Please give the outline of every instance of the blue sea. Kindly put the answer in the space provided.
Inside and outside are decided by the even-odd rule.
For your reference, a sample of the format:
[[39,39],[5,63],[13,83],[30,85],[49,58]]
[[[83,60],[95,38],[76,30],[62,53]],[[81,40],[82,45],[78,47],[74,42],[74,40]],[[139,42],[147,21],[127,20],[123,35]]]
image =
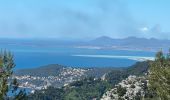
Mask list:
[[[20,46],[13,45],[5,46],[1,45],[1,47],[6,48],[6,49],[11,51],[14,55],[14,58],[16,66],[15,69],[33,68],[38,67],[45,65],[52,64],[57,64],[69,66],[74,67],[126,67],[131,65],[138,61],[121,57],[119,59],[119,56],[136,56],[149,57],[153,57],[155,53],[153,52],[140,51],[124,50],[103,49],[93,49],[83,48],[63,47],[48,47]],[[106,57],[106,55],[109,56],[117,56],[116,58],[114,57]],[[93,57],[85,56],[87,55],[93,55]],[[76,55],[85,55],[83,56],[74,56]],[[95,55],[100,55],[100,57],[99,57]]]

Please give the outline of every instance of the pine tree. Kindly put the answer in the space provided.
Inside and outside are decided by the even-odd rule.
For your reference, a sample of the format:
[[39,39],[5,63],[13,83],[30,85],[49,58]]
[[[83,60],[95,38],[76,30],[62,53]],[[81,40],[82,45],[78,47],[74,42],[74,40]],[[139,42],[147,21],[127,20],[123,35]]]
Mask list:
[[[17,91],[18,89],[18,85],[20,84],[18,84],[16,79],[15,79],[11,81],[10,82],[9,78],[13,73],[13,69],[15,66],[13,58],[13,55],[9,52],[5,51],[1,51],[0,56],[0,100],[10,100],[8,99],[12,100],[10,99],[17,100],[22,100],[25,96],[25,92],[22,90],[21,89],[18,93]],[[12,92],[13,96],[9,97],[7,96],[9,95],[7,95],[10,90]]]
[[163,51],[161,51],[157,53],[156,56],[155,61],[154,61],[150,63],[149,72],[149,86],[152,91],[155,91],[160,98],[160,99],[165,100],[170,100],[170,52],[166,55],[168,56],[164,56],[162,52]]

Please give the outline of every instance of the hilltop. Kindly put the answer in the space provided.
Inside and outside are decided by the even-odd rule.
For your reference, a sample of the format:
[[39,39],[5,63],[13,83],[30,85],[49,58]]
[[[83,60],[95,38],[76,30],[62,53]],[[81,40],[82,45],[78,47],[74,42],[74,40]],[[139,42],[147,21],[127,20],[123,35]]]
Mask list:
[[20,86],[22,87],[34,89],[40,89],[44,88],[48,86],[61,87],[70,83],[81,79],[86,77],[90,77],[92,76],[98,78],[103,76],[104,74],[109,72],[113,70],[123,70],[120,68],[77,68],[65,66],[60,65],[56,64],[50,64],[52,65],[48,65],[37,67],[39,68],[25,69],[17,70],[14,74],[12,78],[18,78],[16,79],[20,82]]
[[[34,94],[31,94],[28,96],[29,100],[40,100],[44,98],[45,97],[50,99],[51,100],[56,100],[54,99],[61,100],[91,100],[95,99],[100,100],[98,99],[102,98],[103,94],[114,87],[114,85],[118,84],[121,80],[125,79],[130,75],[137,75],[135,76],[143,75],[147,72],[148,64],[148,62],[139,62],[127,68],[119,68],[121,69],[113,68],[111,71],[111,69],[104,74],[99,77],[91,76],[84,77],[77,79],[79,80],[73,81],[59,88],[53,87],[53,85],[42,90],[35,91]],[[94,68],[93,67],[91,72],[93,72]],[[101,68],[100,71],[101,72],[97,71],[99,73],[102,72]],[[67,78],[68,81],[71,78]],[[87,69],[84,74],[86,73]],[[68,77],[71,75],[67,76]],[[65,78],[67,77],[62,77]],[[35,98],[36,96],[37,98]],[[38,94],[38,97],[37,96]]]
[[16,79],[20,82],[20,86],[22,87],[34,89],[40,89],[44,88],[48,86],[61,87],[75,81],[80,80],[86,77],[90,77],[101,78],[101,77],[105,78],[111,82],[115,82],[115,77],[122,77],[122,74],[124,78],[125,77],[132,74],[133,75],[138,75],[143,73],[146,72],[147,68],[147,63],[145,62],[137,62],[136,64],[131,66],[127,68],[117,68],[113,67],[107,68],[77,68],[59,65],[57,64],[53,64],[49,65],[41,66],[37,68],[27,69],[23,69],[17,70],[14,74],[12,78],[18,78]]

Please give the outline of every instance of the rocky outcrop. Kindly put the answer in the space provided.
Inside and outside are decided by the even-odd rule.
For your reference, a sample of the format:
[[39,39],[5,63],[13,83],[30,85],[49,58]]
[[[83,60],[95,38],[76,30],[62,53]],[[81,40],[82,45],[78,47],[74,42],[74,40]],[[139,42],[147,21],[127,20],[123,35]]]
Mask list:
[[120,100],[118,99],[125,100],[141,100],[139,99],[145,96],[145,89],[147,86],[147,81],[145,77],[129,76],[127,79],[123,80],[119,83],[116,86],[115,84],[115,88],[111,89],[111,90],[106,92],[101,99],[102,100]]

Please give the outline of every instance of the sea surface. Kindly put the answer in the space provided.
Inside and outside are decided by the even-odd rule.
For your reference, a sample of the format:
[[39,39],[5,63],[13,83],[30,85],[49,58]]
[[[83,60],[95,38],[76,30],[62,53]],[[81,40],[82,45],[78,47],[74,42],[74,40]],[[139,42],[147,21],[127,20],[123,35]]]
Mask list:
[[131,65],[138,61],[137,60],[129,59],[129,57],[154,57],[154,52],[126,50],[122,50],[104,49],[95,49],[83,48],[63,47],[48,47],[30,46],[26,46],[6,45],[0,45],[1,47],[11,51],[14,55],[14,58],[16,66],[15,69],[33,68],[38,67],[45,65],[52,64],[57,64],[69,66],[74,67],[126,67]]

